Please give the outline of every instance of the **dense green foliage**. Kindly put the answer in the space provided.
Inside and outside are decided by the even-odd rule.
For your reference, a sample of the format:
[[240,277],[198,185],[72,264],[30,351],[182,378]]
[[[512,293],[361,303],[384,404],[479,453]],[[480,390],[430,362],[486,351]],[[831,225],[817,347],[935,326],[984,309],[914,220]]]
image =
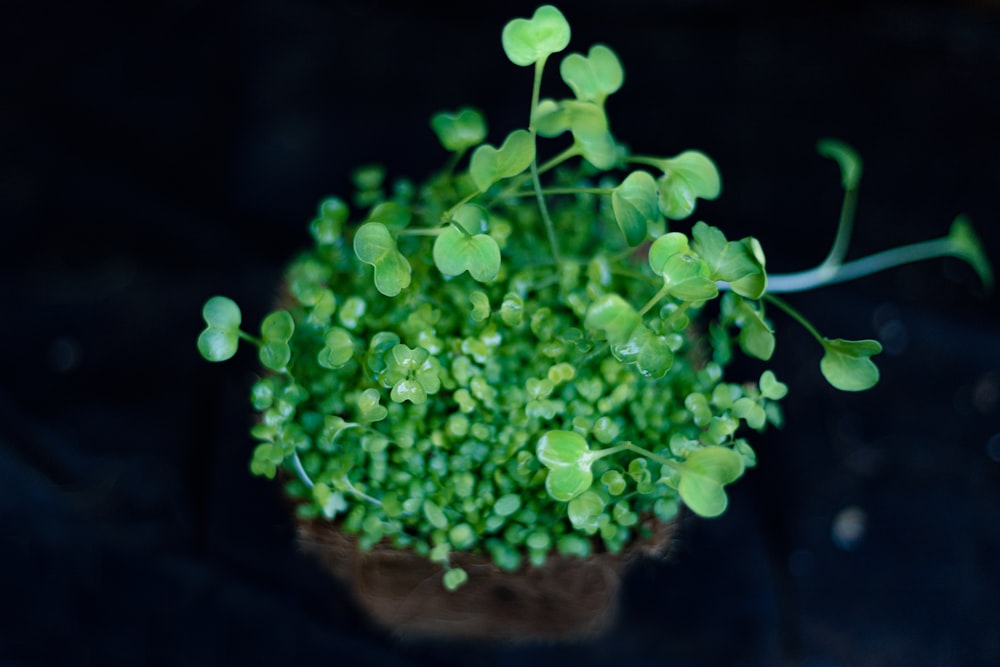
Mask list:
[[[356,174],[355,213],[338,197],[324,201],[310,227],[315,244],[288,266],[285,302],[263,321],[259,339],[242,331],[239,307],[226,297],[212,297],[203,309],[207,327],[197,342],[203,357],[218,362],[235,354],[240,337],[256,345],[267,373],[252,389],[252,405],[260,413],[251,470],[268,478],[289,469],[287,487],[303,516],[336,519],[367,548],[382,540],[442,563],[448,589],[463,584],[467,573],[449,566],[450,551],[487,552],[503,570],[543,562],[552,552],[585,556],[595,549],[621,550],[644,531],[646,519],[672,521],[683,503],[700,516],[717,516],[727,508],[726,487],[756,462],[745,434],[782,422],[778,402],[788,390],[769,370],[752,382],[728,382],[723,373],[735,350],[767,361],[776,343],[765,305],[772,302],[811,329],[823,347],[822,371],[837,388],[862,391],[876,383],[878,342],[824,339],[789,305],[769,293],[764,254],[755,238],[732,240],[705,221],[670,231],[667,223],[691,217],[699,202],[720,195],[721,179],[712,159],[692,149],[667,158],[631,154],[611,133],[603,102],[624,83],[624,71],[612,49],[601,45],[564,57],[559,71],[573,96],[540,100],[541,73],[548,57],[568,46],[571,30],[559,10],[546,5],[530,19],[515,19],[503,30],[502,45],[513,64],[535,68],[528,128],[513,129],[497,146],[487,144],[487,119],[471,107],[435,115],[430,124],[452,159],[423,183],[385,183],[381,170],[368,168]],[[857,187],[861,161],[838,142],[824,142],[820,150],[840,163],[848,198]],[[818,279],[801,279],[799,287],[836,281],[844,257],[838,249]],[[989,268],[967,226],[958,232],[966,258]],[[567,137],[540,163],[541,138]],[[846,244],[850,215],[843,219],[836,246]]]

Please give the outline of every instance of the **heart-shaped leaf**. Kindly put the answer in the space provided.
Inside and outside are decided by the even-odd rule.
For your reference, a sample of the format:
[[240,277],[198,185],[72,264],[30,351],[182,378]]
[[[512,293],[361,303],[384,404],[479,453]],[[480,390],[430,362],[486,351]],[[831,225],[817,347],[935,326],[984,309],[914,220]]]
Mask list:
[[585,491],[590,487],[593,480],[591,469],[592,457],[585,439],[576,432],[559,430],[545,432],[538,441],[536,449],[536,456],[549,470],[546,480],[546,489],[551,497],[564,502],[571,500]]
[[334,327],[329,330],[325,337],[325,344],[318,354],[317,362],[320,366],[330,369],[339,368],[352,359],[355,351],[354,343],[348,331],[339,327]]
[[842,186],[845,190],[852,190],[857,189],[862,173],[862,160],[854,149],[841,141],[827,138],[817,142],[817,152],[822,156],[835,160],[838,164],[841,172]]
[[612,208],[617,222],[629,246],[637,246],[647,238],[650,226],[654,225],[659,221],[658,190],[654,177],[646,171],[635,171],[627,176],[619,186],[612,192]]
[[595,533],[600,527],[600,517],[604,514],[605,501],[599,494],[592,491],[588,491],[570,500],[567,509],[567,515],[575,529],[590,534]]
[[479,146],[473,153],[470,161],[469,174],[474,184],[480,192],[484,192],[495,183],[502,179],[518,175],[530,166],[535,156],[535,147],[530,133],[521,128],[510,133],[499,150],[488,144]]
[[386,296],[393,297],[397,295],[411,283],[411,268],[407,260],[398,250],[395,238],[391,234],[385,224],[378,222],[368,222],[359,227],[354,238],[354,252],[360,260],[374,267],[374,283],[379,292]]
[[383,420],[388,414],[388,410],[384,406],[380,405],[380,395],[377,389],[369,388],[360,393],[356,400],[356,404],[358,412],[358,422],[367,423]]
[[349,209],[344,201],[336,197],[329,197],[320,203],[317,217],[310,222],[310,231],[318,245],[332,245],[340,239],[343,225],[349,217]]
[[788,389],[787,385],[779,381],[771,370],[767,370],[762,373],[759,382],[759,387],[762,395],[766,398],[772,400],[779,400],[783,398],[787,395]]
[[824,338],[822,342],[825,352],[820,364],[823,375],[832,386],[843,391],[862,391],[873,387],[879,381],[879,370],[870,358],[883,350],[879,341],[871,340],[851,341],[840,339],[828,339]]
[[202,316],[208,326],[200,334],[197,341],[197,346],[200,353],[206,360],[215,362],[224,361],[232,357],[237,352],[241,319],[241,312],[237,304],[226,296],[215,296],[206,301],[202,310]]
[[262,364],[266,367],[279,372],[284,372],[291,358],[291,352],[288,342],[292,337],[295,326],[291,315],[287,311],[281,310],[270,313],[262,322],[261,326],[262,344],[259,351],[259,358]]
[[570,112],[565,106],[551,99],[542,99],[536,107],[533,119],[537,133],[543,137],[552,138],[559,136],[570,129]]
[[725,511],[728,501],[724,486],[738,479],[744,471],[744,464],[741,456],[728,447],[711,445],[695,450],[682,462],[673,467],[681,475],[677,488],[684,503],[694,512],[700,516],[708,518],[719,516]]
[[551,54],[564,50],[568,45],[571,35],[570,26],[561,12],[551,5],[545,5],[536,9],[531,19],[517,18],[507,23],[502,32],[502,44],[507,57],[517,66],[528,66],[545,59]]
[[684,253],[670,256],[662,266],[662,273],[670,295],[685,301],[703,301],[715,298],[718,294],[717,284],[711,278],[711,272],[705,261],[696,256]]
[[616,54],[606,46],[598,44],[591,47],[587,56],[575,53],[565,57],[560,66],[560,73],[564,81],[573,91],[576,98],[601,104],[607,96],[619,90],[624,80],[624,71]]
[[603,108],[592,102],[568,100],[563,103],[567,110],[570,129],[583,157],[595,167],[599,169],[609,169],[614,166],[618,159],[618,152],[617,145],[610,133],[607,118]]
[[658,181],[660,189],[660,208],[665,217],[672,220],[680,220],[689,216],[694,211],[697,198],[709,200],[717,198],[721,190],[721,180],[717,169],[709,157],[700,151],[688,150],[673,158],[665,159],[657,163],[665,173]]
[[472,108],[464,107],[455,112],[439,112],[432,117],[430,123],[432,128],[439,140],[446,150],[454,152],[464,151],[483,142],[487,135],[486,121],[481,112]]
[[433,257],[435,264],[444,275],[455,276],[467,271],[478,282],[488,282],[494,280],[498,274],[501,263],[501,254],[497,241],[487,234],[469,234],[460,230],[454,226],[449,226],[436,238],[433,248]]

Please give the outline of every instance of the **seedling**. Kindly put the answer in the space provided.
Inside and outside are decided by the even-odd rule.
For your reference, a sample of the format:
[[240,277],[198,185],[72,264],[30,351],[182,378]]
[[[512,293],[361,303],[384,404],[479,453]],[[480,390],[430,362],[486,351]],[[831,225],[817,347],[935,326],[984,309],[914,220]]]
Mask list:
[[713,160],[695,149],[664,157],[634,154],[613,137],[604,102],[624,84],[624,70],[614,50],[601,44],[563,57],[559,70],[568,89],[561,98],[541,98],[542,74],[549,58],[568,47],[571,28],[556,7],[541,6],[530,19],[514,19],[502,30],[502,48],[515,65],[534,68],[526,124],[490,145],[485,116],[473,107],[441,112],[430,123],[450,159],[419,186],[402,180],[387,187],[382,169],[369,167],[355,173],[357,214],[339,197],[323,201],[310,227],[315,244],[289,265],[282,307],[264,318],[259,338],[243,331],[240,308],[224,296],[208,299],[198,349],[211,362],[231,358],[241,339],[257,347],[266,375],[253,386],[251,400],[258,413],[251,471],[272,479],[280,471],[302,517],[334,520],[365,549],[383,541],[441,563],[445,588],[459,588],[470,575],[450,563],[453,551],[484,552],[504,571],[543,562],[554,553],[585,557],[597,548],[621,552],[644,532],[642,519],[675,520],[681,503],[702,517],[717,517],[728,507],[726,488],[757,461],[747,434],[783,422],[779,402],[789,390],[769,369],[750,382],[729,382],[723,373],[735,350],[767,362],[775,351],[772,306],[803,325],[821,345],[820,371],[835,388],[863,392],[878,382],[878,341],[827,338],[778,294],[808,290],[930,257],[955,256],[971,264],[988,288],[992,280],[989,263],[967,220],[959,217],[946,237],[846,262],[863,163],[851,148],[833,139],[819,142],[819,152],[839,164],[845,201],[830,255],[816,268],[796,274],[768,275],[763,248],[753,236],[730,241],[722,230],[703,221],[686,224],[700,202],[720,196],[722,180]]

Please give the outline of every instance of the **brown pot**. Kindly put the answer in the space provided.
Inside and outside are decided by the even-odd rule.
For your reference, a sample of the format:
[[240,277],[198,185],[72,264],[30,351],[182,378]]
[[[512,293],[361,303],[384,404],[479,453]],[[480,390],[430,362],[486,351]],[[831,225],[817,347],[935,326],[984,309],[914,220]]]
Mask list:
[[585,559],[552,554],[542,567],[526,565],[511,573],[497,568],[486,555],[471,553],[452,553],[452,563],[468,571],[468,581],[452,593],[442,585],[442,567],[415,553],[394,548],[384,542],[365,552],[358,549],[355,537],[342,532],[336,523],[320,520],[301,520],[298,529],[300,545],[351,588],[359,603],[370,616],[398,636],[491,640],[524,640],[581,639],[602,633],[614,619],[621,576],[629,563],[642,556],[665,557],[679,522],[667,524],[652,520],[647,525],[649,535],[633,542],[622,554],[596,553]]

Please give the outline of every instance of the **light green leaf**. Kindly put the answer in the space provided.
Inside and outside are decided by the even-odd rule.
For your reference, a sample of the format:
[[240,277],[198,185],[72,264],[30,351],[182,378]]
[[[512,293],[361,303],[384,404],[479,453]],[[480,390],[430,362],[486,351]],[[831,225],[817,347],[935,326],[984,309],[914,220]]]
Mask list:
[[517,18],[507,23],[502,32],[502,44],[506,55],[517,66],[528,66],[545,59],[551,54],[564,50],[568,45],[571,33],[569,25],[562,13],[556,8],[550,5],[545,5],[536,9],[531,19]]
[[565,106],[551,99],[542,99],[535,110],[533,118],[537,134],[547,138],[557,137],[570,129],[570,112]]
[[294,322],[291,315],[286,311],[280,310],[271,313],[264,319],[261,325],[261,333],[265,342],[286,342],[292,337],[294,330]]
[[775,375],[771,370],[767,370],[762,373],[759,382],[759,387],[762,395],[766,398],[772,400],[779,400],[783,398],[787,395],[788,389],[787,385],[777,380]]
[[614,166],[618,159],[618,151],[617,146],[609,130],[607,118],[603,108],[592,102],[568,100],[563,103],[567,110],[570,128],[583,157],[595,167],[599,169],[609,169]]
[[648,255],[648,262],[653,271],[659,275],[663,275],[665,265],[667,260],[678,254],[687,254],[691,252],[688,239],[682,232],[670,232],[656,239],[649,248]]
[[469,174],[478,190],[484,192],[501,179],[518,175],[529,167],[535,155],[535,146],[531,136],[526,130],[520,129],[513,131],[505,140],[499,150],[488,144],[481,145],[473,153],[470,161]]
[[320,366],[330,369],[339,368],[352,359],[355,351],[353,339],[345,329],[338,327],[334,327],[329,330],[324,339],[325,344],[318,354],[317,362]]
[[765,361],[769,360],[773,354],[775,346],[775,337],[773,332],[757,311],[743,301],[740,307],[740,325],[741,329],[738,338],[738,342],[744,353]]
[[721,191],[721,181],[717,168],[708,156],[699,151],[688,150],[675,157],[660,161],[659,165],[664,170],[664,175],[658,179],[660,190],[660,208],[665,217],[672,220],[680,220],[689,216],[694,211],[697,198],[709,200],[717,198]]
[[591,468],[592,459],[585,439],[577,433],[570,431],[555,430],[546,432],[539,440],[536,447],[536,456],[549,470],[546,480],[546,489],[551,497],[564,502],[572,499],[584,492],[591,486],[593,479]]
[[620,345],[628,341],[633,331],[641,322],[641,318],[633,307],[617,294],[612,293],[604,295],[591,304],[587,311],[584,324],[587,329],[600,331],[611,345]]
[[701,258],[687,254],[675,254],[667,259],[661,268],[664,279],[670,295],[685,301],[703,301],[718,297],[718,289],[716,284],[711,278],[711,272],[707,264]]
[[607,96],[619,90],[624,80],[624,72],[618,56],[609,47],[599,44],[591,47],[587,56],[575,53],[567,55],[561,63],[560,72],[563,79],[572,90],[577,99],[589,101],[601,104]]
[[412,216],[411,210],[395,202],[390,201],[380,203],[373,208],[368,216],[367,221],[382,223],[392,233],[397,232],[406,227],[410,223]]
[[597,531],[599,527],[599,518],[605,509],[605,501],[601,496],[593,491],[588,491],[572,499],[569,503],[567,509],[568,517],[575,529],[591,534]]
[[407,259],[398,251],[396,240],[382,222],[368,222],[359,227],[354,238],[354,247],[355,253],[361,261],[374,267],[374,279],[376,288],[385,296],[393,297],[409,286],[411,279],[411,269]]
[[358,411],[358,421],[365,423],[380,421],[388,415],[388,411],[384,406],[380,405],[380,395],[377,389],[369,388],[360,393],[356,400],[356,404]]
[[656,225],[660,218],[658,203],[658,191],[655,178],[646,171],[635,171],[628,175],[612,194],[612,208],[617,222],[629,246],[637,246],[647,238],[650,226]]
[[209,326],[201,332],[197,340],[197,345],[199,352],[206,361],[219,362],[227,360],[234,356],[238,348],[239,339],[238,334],[231,330],[217,328]]
[[758,243],[752,237],[736,242],[727,241],[722,231],[699,220],[692,228],[695,252],[708,264],[712,271],[712,279],[726,281],[734,292],[752,299],[760,299],[766,287],[766,275],[764,271],[763,254]]
[[862,391],[872,388],[879,381],[879,370],[869,357],[882,352],[882,346],[878,341],[872,340],[851,341],[840,339],[830,339],[824,338],[822,342],[825,352],[820,364],[823,375],[832,386],[843,391]]
[[443,582],[445,589],[451,592],[456,590],[468,581],[468,575],[465,569],[459,568],[453,568],[446,571],[443,577]]
[[721,515],[726,509],[728,501],[724,486],[738,479],[744,471],[743,457],[728,447],[711,445],[695,450],[682,462],[674,466],[680,477],[677,489],[684,503],[694,512],[700,516],[709,518]]
[[241,324],[241,312],[238,306],[232,299],[222,296],[215,296],[206,301],[202,310],[203,319],[209,326],[221,329],[238,330]]
[[838,164],[841,172],[842,186],[845,190],[852,190],[857,189],[862,173],[862,160],[856,151],[848,145],[838,140],[828,138],[820,140],[817,144],[817,151],[821,156],[835,160]]
[[455,112],[439,112],[432,117],[430,123],[432,128],[439,140],[446,150],[454,152],[464,151],[483,142],[487,135],[487,128],[485,119],[481,112],[473,108],[465,107]]
[[433,248],[433,257],[436,265],[443,274],[453,276],[468,271],[473,278],[480,282],[488,282],[496,278],[501,265],[501,253],[496,240],[484,233],[475,233],[475,231],[485,231],[487,218],[486,210],[476,205],[465,205],[456,212],[451,226],[445,229],[435,240]]

